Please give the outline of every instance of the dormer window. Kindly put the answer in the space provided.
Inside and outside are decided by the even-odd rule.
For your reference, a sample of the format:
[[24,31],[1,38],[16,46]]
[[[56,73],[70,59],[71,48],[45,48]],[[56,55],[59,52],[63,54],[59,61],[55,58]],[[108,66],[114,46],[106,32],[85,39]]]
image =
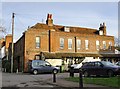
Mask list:
[[66,32],[70,32],[70,28],[68,27],[64,27],[64,31]]
[[99,35],[103,35],[103,31],[101,29],[99,32]]

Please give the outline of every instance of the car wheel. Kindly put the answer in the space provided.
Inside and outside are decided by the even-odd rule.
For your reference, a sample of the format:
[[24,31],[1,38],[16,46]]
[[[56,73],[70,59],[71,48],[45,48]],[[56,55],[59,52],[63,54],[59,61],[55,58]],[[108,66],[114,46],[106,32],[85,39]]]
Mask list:
[[59,71],[55,69],[54,68],[53,73],[57,74],[58,72]]
[[112,70],[110,70],[107,72],[108,76],[109,77],[115,76],[114,75],[114,74]]
[[39,74],[38,73],[38,70],[34,70],[33,73],[35,75]]
[[89,77],[90,76],[88,72],[86,71],[85,70],[83,74],[85,78],[86,77]]

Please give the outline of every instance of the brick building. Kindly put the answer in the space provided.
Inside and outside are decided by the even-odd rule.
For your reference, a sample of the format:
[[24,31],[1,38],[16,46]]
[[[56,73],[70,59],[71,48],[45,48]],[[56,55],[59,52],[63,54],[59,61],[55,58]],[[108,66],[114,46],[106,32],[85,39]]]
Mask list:
[[7,56],[8,53],[8,49],[10,45],[11,42],[12,44],[12,36],[13,35],[9,34],[5,37],[5,52]]
[[[2,63],[2,71],[6,71],[5,72],[9,70],[10,68],[10,59],[12,59],[7,57],[10,55],[9,49],[10,45],[10,44],[12,41],[12,36],[13,35],[9,34],[5,36],[5,38],[0,39],[0,60]],[[9,59],[9,60],[8,61],[8,59]]]
[[101,24],[99,30],[90,28],[77,27],[65,26],[57,25],[53,24],[52,14],[48,14],[46,22],[46,24],[42,23],[38,23],[35,25],[27,29],[27,31],[25,31],[20,39],[15,43],[14,55],[14,61],[18,63],[17,64],[19,71],[22,71],[27,72],[27,68],[28,62],[29,60],[33,60],[38,59],[45,60],[49,61],[52,65],[56,66],[57,65],[63,65],[66,70],[69,64],[75,63],[78,63],[82,61],[82,60],[86,58],[95,59],[101,59],[105,58],[109,59],[111,56],[109,55],[113,55],[114,57],[114,36],[109,36],[107,35],[105,23]]

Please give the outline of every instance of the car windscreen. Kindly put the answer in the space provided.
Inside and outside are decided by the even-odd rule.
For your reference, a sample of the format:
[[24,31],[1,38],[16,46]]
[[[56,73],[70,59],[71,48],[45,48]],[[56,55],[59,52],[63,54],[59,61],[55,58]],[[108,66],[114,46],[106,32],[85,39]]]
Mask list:
[[110,62],[102,61],[102,64],[106,66],[116,66],[116,65]]

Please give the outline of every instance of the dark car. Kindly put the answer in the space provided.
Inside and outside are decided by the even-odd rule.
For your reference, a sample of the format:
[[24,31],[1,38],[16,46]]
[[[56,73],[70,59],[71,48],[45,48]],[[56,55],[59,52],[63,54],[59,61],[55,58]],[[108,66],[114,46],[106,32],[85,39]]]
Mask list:
[[103,75],[107,76],[106,75],[110,77],[115,75],[119,75],[120,73],[120,66],[118,66],[114,64],[110,63],[112,62],[101,61],[98,61],[94,62],[88,62],[84,64],[81,68],[83,72],[84,77],[85,76],[96,75],[98,76]]
[[33,61],[29,62],[29,66],[28,69],[29,67],[29,72],[35,74],[35,75],[39,73],[53,73],[51,72],[57,73],[59,70],[56,68],[52,66],[51,65],[49,62],[42,60],[31,60]]

